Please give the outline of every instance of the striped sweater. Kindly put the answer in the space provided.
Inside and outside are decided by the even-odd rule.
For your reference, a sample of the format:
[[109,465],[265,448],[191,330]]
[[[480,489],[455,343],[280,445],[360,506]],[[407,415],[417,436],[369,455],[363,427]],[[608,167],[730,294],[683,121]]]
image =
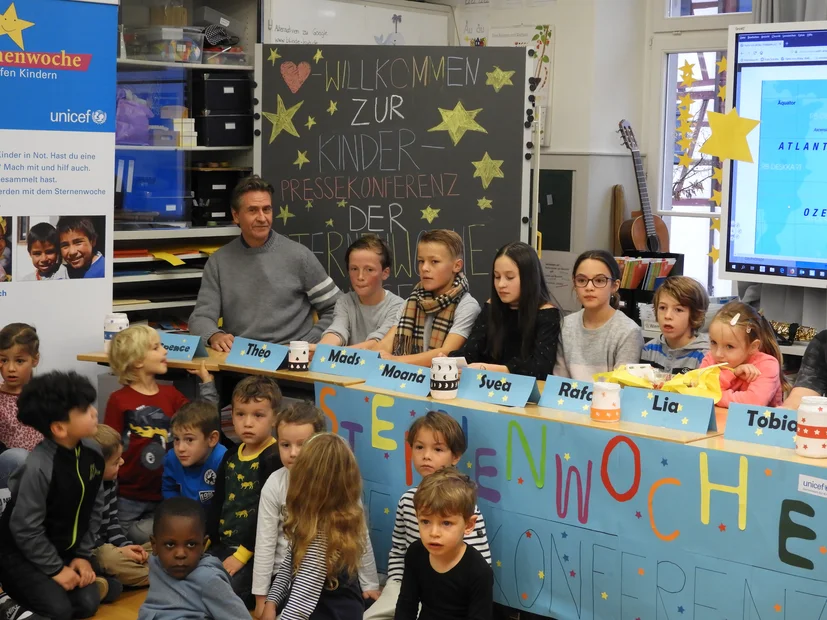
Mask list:
[[[406,553],[411,544],[420,539],[419,527],[414,507],[413,500],[417,487],[413,487],[404,493],[398,503],[392,537],[392,546],[389,554],[388,569],[388,579],[401,582],[403,578]],[[490,565],[491,561],[491,556],[484,519],[478,507],[474,510],[477,518],[474,530],[464,538],[465,542],[476,549]]]
[[115,481],[103,481],[104,505],[101,523],[96,536],[94,547],[97,548],[107,543],[117,547],[122,547],[134,544],[133,542],[127,539],[120,524],[119,520],[117,504],[118,499],[117,484]]

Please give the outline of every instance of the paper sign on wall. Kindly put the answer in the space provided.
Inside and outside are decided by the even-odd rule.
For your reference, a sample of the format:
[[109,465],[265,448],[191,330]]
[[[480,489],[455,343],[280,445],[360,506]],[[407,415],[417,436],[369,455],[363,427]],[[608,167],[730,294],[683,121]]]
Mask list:
[[592,382],[576,381],[566,378],[548,375],[538,406],[589,415],[594,387]]
[[207,357],[208,353],[204,345],[201,337],[190,334],[176,334],[159,331],[160,340],[167,352],[167,360],[191,361],[195,357]]
[[256,340],[235,337],[232,348],[226,359],[226,364],[273,371],[277,370],[288,354],[288,347]]
[[540,399],[540,395],[535,378],[507,373],[494,373],[487,371],[467,368],[463,372],[459,383],[458,398],[511,407],[524,407],[529,400],[536,402]]
[[430,389],[430,382],[431,372],[429,368],[379,359],[369,362],[370,368],[366,381],[367,386],[374,387],[417,396],[428,396]]
[[310,371],[334,375],[366,379],[372,368],[376,366],[374,362],[378,357],[378,352],[369,350],[343,347],[335,347],[328,345],[317,345],[310,367]]
[[794,437],[797,431],[797,411],[788,409],[765,407],[744,404],[732,403],[728,409],[727,422],[724,434],[724,438],[735,440],[777,447],[795,449]]
[[621,420],[653,426],[704,434],[717,428],[714,412],[714,403],[712,399],[654,390],[626,387],[621,391]]

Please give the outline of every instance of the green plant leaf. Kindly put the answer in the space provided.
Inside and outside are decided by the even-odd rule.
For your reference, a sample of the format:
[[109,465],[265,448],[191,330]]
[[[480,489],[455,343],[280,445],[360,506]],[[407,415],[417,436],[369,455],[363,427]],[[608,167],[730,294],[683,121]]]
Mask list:
[[535,34],[532,38],[532,41],[535,41],[539,39],[540,37],[540,35],[539,34]]
[[543,63],[547,63],[550,61],[549,56],[545,55],[542,57],[542,61]]
[[542,31],[544,27],[545,26],[539,25],[537,27],[536,25],[536,30],[540,30]]

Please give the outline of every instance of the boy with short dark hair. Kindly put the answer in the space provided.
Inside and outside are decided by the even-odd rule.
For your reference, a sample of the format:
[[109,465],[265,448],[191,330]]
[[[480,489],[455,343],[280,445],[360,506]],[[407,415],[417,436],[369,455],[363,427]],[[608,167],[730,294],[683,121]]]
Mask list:
[[153,534],[151,538],[154,554],[149,560],[151,584],[145,601],[138,614],[138,620],[179,620],[183,618],[210,618],[216,620],[243,618],[249,615],[243,603],[233,592],[227,575],[218,559],[204,553],[206,541],[204,512],[199,502],[185,497],[175,497],[163,501],[154,512]]
[[68,274],[70,279],[89,278],[102,278],[105,274],[105,261],[101,252],[96,249],[98,236],[91,218],[76,216],[60,217],[57,224],[62,258],[67,267]]
[[219,444],[220,434],[220,419],[216,404],[204,401],[196,401],[183,405],[171,422],[174,449],[167,452],[164,462],[164,471],[162,481],[162,493],[165,500],[180,495],[200,502],[206,508],[210,505],[215,492],[217,472],[227,450],[225,446]]
[[401,590],[395,612],[395,620],[414,620],[418,617],[424,618],[491,620],[493,605],[493,573],[491,567],[475,548],[466,544],[464,538],[475,529],[476,487],[469,477],[460,473],[453,467],[446,467],[426,478],[414,494],[414,502],[421,539],[410,545],[405,556],[405,567]]
[[100,448],[92,439],[97,429],[96,392],[87,378],[72,372],[66,373],[54,371],[33,378],[24,388],[18,400],[18,419],[44,435],[44,440],[36,446],[23,465],[14,472],[9,481],[11,499],[0,520],[0,580],[4,589],[14,600],[36,613],[54,619],[89,618],[97,612],[101,595],[91,563],[94,541],[101,519],[104,497],[101,486],[105,464]]
[[34,273],[25,275],[21,281],[61,280],[69,278],[66,267],[62,263],[59,248],[59,237],[56,228],[47,222],[40,222],[29,229],[26,240],[28,253],[35,269]]

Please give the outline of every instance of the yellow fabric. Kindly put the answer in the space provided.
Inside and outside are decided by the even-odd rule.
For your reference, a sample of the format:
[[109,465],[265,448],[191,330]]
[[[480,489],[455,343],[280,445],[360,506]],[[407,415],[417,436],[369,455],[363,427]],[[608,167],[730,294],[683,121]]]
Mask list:
[[609,373],[600,373],[593,376],[593,380],[597,382],[616,383],[625,386],[635,387],[648,389],[652,389],[653,384],[645,378],[638,377],[628,372],[625,366],[621,366]]
[[236,559],[246,565],[253,556],[254,552],[248,550],[243,546],[239,546],[233,555]]
[[250,454],[246,454],[244,449],[247,445],[243,443],[239,444],[238,453],[238,457],[240,461],[249,461],[258,458],[261,453],[272,445],[276,442],[275,438],[271,436],[265,443],[257,452]]
[[716,403],[721,399],[722,395],[720,383],[720,378],[721,367],[717,366],[712,366],[691,371],[674,377],[669,381],[664,384],[662,390],[672,392],[694,396],[698,396],[706,398],[712,398]]

